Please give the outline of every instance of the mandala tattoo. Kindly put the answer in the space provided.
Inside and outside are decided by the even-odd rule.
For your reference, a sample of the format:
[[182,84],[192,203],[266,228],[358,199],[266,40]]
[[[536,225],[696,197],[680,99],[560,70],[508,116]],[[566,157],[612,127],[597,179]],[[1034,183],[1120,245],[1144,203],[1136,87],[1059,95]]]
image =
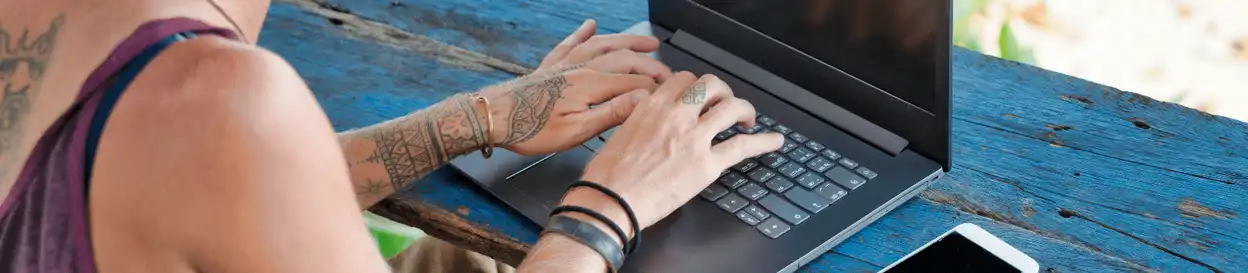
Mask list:
[[569,87],[566,77],[562,74],[555,74],[540,81],[521,85],[507,92],[507,97],[513,100],[513,107],[510,112],[508,134],[501,143],[504,145],[522,142],[530,139],[538,133],[545,125],[557,101],[565,89]]
[[705,103],[707,95],[706,92],[706,83],[699,81],[696,82],[686,90],[682,96],[682,103],[689,105],[697,105]]
[[40,82],[47,69],[56,40],[57,35],[64,21],[65,16],[61,15],[50,21],[44,33],[32,34],[30,28],[22,29],[18,35],[11,34],[0,21],[0,87],[3,87],[0,94],[0,186],[10,182],[8,176],[12,168],[18,165],[17,153],[21,142],[25,122],[31,107],[33,99],[38,95]]

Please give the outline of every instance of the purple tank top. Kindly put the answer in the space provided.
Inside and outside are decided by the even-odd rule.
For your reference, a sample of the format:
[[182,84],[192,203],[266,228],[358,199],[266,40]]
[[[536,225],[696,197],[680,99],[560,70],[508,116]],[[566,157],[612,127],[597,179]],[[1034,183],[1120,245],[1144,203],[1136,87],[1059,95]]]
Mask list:
[[185,32],[217,35],[233,39],[233,32],[187,18],[174,18],[150,21],[140,26],[114,49],[103,63],[90,74],[73,103],[44,133],[29,156],[13,187],[0,208],[0,272],[96,272],[95,263],[92,250],[87,212],[88,161],[88,148],[96,145],[87,138],[97,113],[107,115],[107,111],[98,111],[102,106],[111,109],[113,101],[106,98],[106,90],[122,81],[131,79],[118,79],[118,73],[148,48],[173,35]]

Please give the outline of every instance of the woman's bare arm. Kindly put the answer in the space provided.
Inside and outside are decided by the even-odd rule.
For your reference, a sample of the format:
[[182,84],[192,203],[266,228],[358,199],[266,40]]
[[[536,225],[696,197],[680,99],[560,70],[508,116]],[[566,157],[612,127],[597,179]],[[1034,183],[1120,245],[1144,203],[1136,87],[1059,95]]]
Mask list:
[[[553,50],[534,73],[515,80],[484,88],[477,92],[453,96],[429,108],[390,121],[338,134],[342,146],[360,207],[365,208],[418,180],[455,157],[480,150],[489,141],[498,149],[506,149],[522,154],[531,155],[558,152],[580,144],[601,132],[624,121],[635,105],[637,98],[653,90],[654,86],[671,75],[671,70],[657,60],[638,53],[656,50],[659,42],[653,38],[628,35],[594,35],[595,23],[588,21]],[[485,109],[474,101],[475,96],[488,97],[490,109]],[[486,111],[493,121],[493,135],[487,137]]]

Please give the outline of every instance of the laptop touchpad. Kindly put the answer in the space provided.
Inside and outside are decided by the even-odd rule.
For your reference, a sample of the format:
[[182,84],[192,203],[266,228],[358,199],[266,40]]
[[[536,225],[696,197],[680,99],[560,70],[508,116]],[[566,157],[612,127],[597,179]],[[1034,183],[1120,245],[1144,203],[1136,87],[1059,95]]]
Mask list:
[[514,207],[531,220],[544,227],[548,219],[549,212],[558,205],[568,185],[579,180],[585,167],[595,154],[582,146],[578,146],[570,150],[558,153],[536,165],[513,176],[506,181],[507,189],[496,192],[499,197]]

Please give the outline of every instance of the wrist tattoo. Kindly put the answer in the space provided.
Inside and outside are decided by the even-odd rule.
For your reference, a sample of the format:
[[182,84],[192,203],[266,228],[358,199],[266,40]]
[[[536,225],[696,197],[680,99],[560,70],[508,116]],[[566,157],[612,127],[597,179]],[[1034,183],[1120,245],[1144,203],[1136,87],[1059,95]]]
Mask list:
[[706,83],[699,81],[697,81],[687,89],[682,96],[682,103],[689,105],[697,105],[705,103],[707,95],[706,92]]
[[[479,111],[472,103],[470,97],[465,95],[456,95],[437,105],[391,122],[384,123],[369,129],[364,139],[374,142],[375,150],[362,160],[347,160],[355,165],[366,163],[381,164],[385,169],[392,191],[401,190],[407,185],[423,177],[454,157],[477,149],[485,144],[486,138]],[[357,196],[366,197],[378,195],[377,186],[383,182],[369,179],[357,182]]]

